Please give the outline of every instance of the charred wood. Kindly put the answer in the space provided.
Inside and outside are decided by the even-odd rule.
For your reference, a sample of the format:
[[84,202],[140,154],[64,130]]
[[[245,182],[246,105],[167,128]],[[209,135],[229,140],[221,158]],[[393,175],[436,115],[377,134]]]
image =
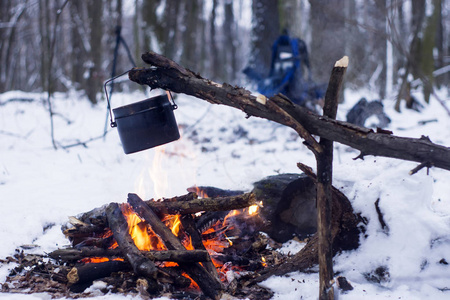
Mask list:
[[305,174],[295,174],[290,173],[274,175],[264,178],[255,183],[252,191],[256,196],[257,200],[263,202],[263,206],[259,209],[259,215],[263,217],[267,221],[260,230],[266,233],[277,242],[284,243],[296,236],[302,240],[309,237],[317,231],[316,185],[314,181]]
[[[215,187],[209,186],[194,186],[187,189],[188,192],[192,192],[194,193],[201,194],[203,195],[198,195],[204,198],[213,198],[217,197],[234,196],[244,194],[244,191],[238,190],[226,190]],[[208,196],[203,196],[206,195]]]
[[69,238],[81,238],[89,236],[103,236],[106,232],[105,233],[105,228],[104,226],[96,225],[88,225],[86,226],[77,226],[64,230],[64,235]]
[[146,201],[147,205],[158,214],[192,214],[204,211],[229,211],[229,210],[245,208],[256,203],[256,197],[251,193],[245,193],[245,194],[234,196],[211,198],[201,198],[188,201]]
[[105,238],[87,237],[78,237],[70,239],[72,243],[73,246],[77,248],[90,247],[98,247],[106,249],[113,245],[114,243],[114,237],[110,236]]
[[75,248],[58,249],[49,253],[48,256],[52,258],[63,262],[76,261],[80,260],[84,258],[93,257],[105,257],[109,258],[122,257],[122,252],[118,249],[106,249],[95,247],[85,247],[77,249]]
[[106,261],[108,262],[96,263],[90,263],[80,266],[72,268],[70,272],[67,275],[68,283],[73,285],[76,284],[92,283],[94,280],[108,276],[112,273],[131,269],[129,263],[122,261]]
[[260,269],[262,268],[262,263],[258,261],[254,260],[244,257],[236,255],[218,254],[214,254],[216,255],[212,255],[212,258],[217,261],[223,264],[230,262],[234,266],[245,267],[246,270],[250,271]]
[[[122,251],[119,249],[105,249],[94,247],[85,247],[80,249],[59,249],[49,253],[50,257],[64,262],[71,261],[75,261],[90,257],[103,257],[112,258],[123,257]],[[141,254],[153,261],[161,261],[184,262],[203,262],[208,260],[209,256],[207,250],[188,250],[184,251],[170,250],[162,250],[160,251],[141,251]]]
[[[153,231],[159,236],[168,249],[181,250],[185,250],[185,248],[178,239],[160,220],[158,216],[155,214],[147,203],[142,200],[135,194],[128,194],[128,203],[132,206],[134,211],[151,226]],[[198,263],[179,263],[180,267],[197,283],[205,295],[213,299],[220,299],[223,292],[223,288],[218,278],[215,278]]]
[[[181,219],[182,226],[186,233],[190,236],[192,242],[193,248],[201,250],[206,251],[206,247],[204,246],[201,233],[198,230],[193,219],[192,215],[184,215]],[[209,260],[205,261],[203,265],[208,272],[215,278],[219,278],[219,276],[216,268],[208,255]]]
[[158,274],[158,282],[162,284],[168,285],[172,288],[186,288],[190,286],[191,284],[191,280],[182,275],[183,274],[183,270],[181,268],[177,267],[164,267]]
[[[237,209],[245,208],[256,203],[256,197],[251,193],[247,193],[240,195],[228,196],[213,198],[204,198],[198,199],[195,193],[190,193],[185,195],[161,200],[161,201],[148,200],[144,202],[159,216],[166,214],[192,214],[204,211],[227,211]],[[89,224],[94,224],[97,226],[75,227],[69,229],[70,235],[77,236],[75,235],[83,236],[89,232],[89,229],[97,229],[100,227],[107,228],[108,224],[105,211],[107,206],[103,206],[82,214],[79,217],[80,220]],[[82,230],[82,233],[78,234],[78,230]],[[98,231],[92,231],[92,234],[96,233]],[[66,232],[68,229],[64,229]]]
[[146,277],[149,281],[152,290],[156,290],[157,286],[156,279],[158,270],[153,262],[149,259],[145,257],[135,245],[134,242],[128,232],[128,225],[126,220],[122,213],[121,209],[117,203],[111,203],[106,209],[106,213],[110,229],[111,229],[123,255],[130,264],[136,274]]
[[[358,227],[361,221],[360,217],[354,213],[350,202],[344,194],[334,187],[332,187],[332,209],[333,213],[331,219],[331,237],[333,248],[333,255],[341,251],[356,249],[359,245],[359,237],[360,231]],[[319,246],[317,233],[308,242],[302,250],[279,265],[267,267],[259,273],[259,276],[249,282],[251,284],[263,281],[273,275],[279,276],[296,271],[306,271],[319,264],[318,255],[318,248]],[[317,180],[317,176],[313,173],[311,168],[299,163],[297,166],[315,181]]]

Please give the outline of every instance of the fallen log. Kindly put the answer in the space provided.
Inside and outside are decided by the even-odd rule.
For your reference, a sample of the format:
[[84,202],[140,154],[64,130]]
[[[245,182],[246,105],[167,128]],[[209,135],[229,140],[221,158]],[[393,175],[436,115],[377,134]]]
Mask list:
[[72,268],[70,272],[67,275],[68,283],[73,285],[74,284],[78,284],[91,283],[95,280],[101,278],[109,276],[111,273],[116,272],[122,271],[130,269],[130,265],[126,262],[122,261],[106,261],[108,262],[94,263],[90,263],[80,266]]
[[87,224],[79,226],[81,225],[64,230],[64,235],[69,238],[81,238],[91,236],[101,236],[105,234],[105,228],[104,226],[92,225]]
[[[331,189],[332,195],[332,205],[331,226],[331,236],[333,255],[341,251],[355,249],[359,246],[359,236],[360,230],[358,227],[361,222],[360,216],[354,214],[351,204],[347,197],[337,189],[333,185]],[[268,267],[259,273],[258,277],[250,281],[249,284],[258,283],[274,275],[279,276],[296,271],[306,271],[319,264],[319,259],[318,251],[319,247],[318,234],[316,233],[308,242],[304,248],[292,257],[290,257],[284,262],[278,265]],[[315,181],[317,181],[317,177],[308,166],[299,163],[298,167]]]
[[[80,249],[68,248],[70,249],[58,249],[48,254],[51,258],[59,260],[63,262],[76,261],[86,258],[93,257],[101,257],[112,258],[123,257],[121,249],[106,249],[95,247],[85,247]],[[203,262],[208,261],[209,257],[207,250],[188,250],[184,251],[172,250],[161,250],[159,251],[141,251],[141,254],[153,261],[168,261],[180,263],[185,262]]]
[[[168,249],[181,250],[186,250],[176,236],[172,233],[170,229],[166,227],[148,205],[135,194],[128,194],[128,203],[132,206],[134,211],[151,226],[152,230],[157,234]],[[220,299],[223,292],[223,288],[218,278],[216,278],[198,263],[179,263],[180,267],[196,282],[206,296],[215,299]]]
[[210,198],[202,198],[185,201],[174,201],[170,202],[166,201],[146,201],[147,205],[158,214],[182,214],[180,215],[192,214],[204,211],[227,211],[237,209],[246,208],[256,203],[256,199],[254,193],[245,193],[245,194],[233,196]]
[[[143,61],[153,66],[149,68],[134,68],[129,73],[129,79],[143,85],[148,85],[153,89],[159,88],[194,96],[214,104],[220,104],[234,107],[243,111],[250,116],[255,116],[267,119],[294,128],[298,133],[299,124],[311,134],[355,148],[361,152],[358,158],[362,158],[367,155],[381,156],[417,162],[444,169],[450,170],[450,148],[432,143],[427,137],[417,138],[404,138],[382,132],[378,133],[366,128],[357,126],[328,117],[315,115],[306,109],[294,104],[287,98],[280,94],[270,98],[260,95],[254,95],[249,91],[240,87],[234,87],[228,84],[218,84],[202,77],[198,74],[184,68],[168,58],[153,52],[149,52],[142,55]],[[281,114],[274,110],[274,105],[267,105],[271,102],[283,110],[287,114]],[[309,146],[315,142],[309,141]]]
[[[124,272],[132,270],[130,264],[124,261],[106,261],[108,262],[96,263],[89,263],[79,266],[73,267],[67,275],[67,280],[71,291],[76,292],[83,292],[87,287],[91,285],[94,280],[101,279],[109,283],[110,285],[117,284],[116,279],[110,276],[116,272]],[[181,270],[177,270],[173,268],[165,268],[158,272],[157,281],[160,284],[165,285],[169,284],[174,288],[185,288],[189,286],[191,282],[191,280],[183,276]],[[146,294],[150,290],[151,292],[150,282],[146,278],[144,290]]]

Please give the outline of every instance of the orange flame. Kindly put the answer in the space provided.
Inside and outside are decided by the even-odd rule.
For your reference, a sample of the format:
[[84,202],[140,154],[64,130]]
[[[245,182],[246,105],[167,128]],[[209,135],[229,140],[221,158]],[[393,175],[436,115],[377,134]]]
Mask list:
[[[81,259],[81,262],[86,263],[100,263],[110,261],[111,259],[107,257],[88,257]],[[124,259],[120,258],[114,258],[113,261],[124,261]]]
[[267,266],[267,264],[266,260],[264,256],[261,257],[262,262],[262,266],[265,267]]
[[209,197],[207,193],[199,188],[198,186],[194,186],[191,188],[195,190],[195,192],[199,198],[207,198]]
[[249,215],[253,215],[257,214],[258,210],[259,210],[259,206],[255,204],[255,205],[250,206],[248,209],[248,213]]
[[176,236],[178,236],[179,231],[181,223],[179,216],[180,215],[175,215],[173,222],[171,226],[171,229],[172,233]]
[[123,215],[125,216],[127,220],[129,233],[138,249],[147,251],[152,250],[151,244],[151,240],[148,231],[148,226],[133,212],[131,208],[128,204],[125,203],[121,205]]

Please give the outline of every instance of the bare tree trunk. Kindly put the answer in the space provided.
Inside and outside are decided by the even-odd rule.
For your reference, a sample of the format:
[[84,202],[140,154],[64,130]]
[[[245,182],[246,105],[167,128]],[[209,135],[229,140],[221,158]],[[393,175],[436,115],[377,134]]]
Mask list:
[[202,13],[202,3],[197,0],[191,0],[184,3],[185,7],[183,14],[184,24],[183,32],[182,36],[183,44],[183,51],[180,62],[182,60],[184,65],[191,69],[195,68],[199,62],[198,48],[204,46],[197,40],[197,35],[203,21],[201,17]]
[[47,81],[48,77],[49,70],[50,52],[51,47],[50,44],[50,27],[49,4],[49,0],[44,0],[39,2],[39,27],[41,46],[41,69],[40,73],[41,83],[41,87],[45,90],[49,91],[50,88]]
[[[87,57],[86,49],[84,48],[83,41],[83,32],[79,32],[83,29],[83,24],[86,22],[85,17],[84,10],[86,2],[78,1],[74,1],[70,3],[71,25],[71,34],[72,50],[71,52],[72,62],[78,61],[79,62],[82,57]],[[84,87],[83,68],[83,64],[79,63],[71,63],[71,78],[73,83],[79,88]]]
[[330,71],[329,66],[333,66],[336,60],[344,56],[345,46],[345,21],[342,8],[342,1],[336,0],[310,0],[310,22],[312,39],[310,47],[311,58],[311,62],[313,77],[318,82],[325,83],[329,78]]
[[421,69],[423,84],[423,91],[425,100],[428,104],[432,92],[434,79],[433,73],[435,69],[435,61],[433,52],[437,50],[436,46],[436,42],[438,23],[439,12],[440,4],[440,0],[433,0],[433,13],[427,18],[422,40],[421,45],[420,57],[421,57],[420,65]]
[[268,73],[270,68],[271,52],[271,46],[280,33],[279,22],[278,1],[270,0],[252,0],[252,32],[251,53],[249,66],[262,76],[266,76]]
[[399,91],[396,102],[395,107],[396,111],[400,111],[400,102],[405,99],[407,107],[410,107],[412,101],[410,93],[410,86],[408,78],[409,74],[412,74],[415,78],[419,77],[420,71],[420,50],[420,34],[422,31],[425,15],[426,4],[425,0],[419,0],[415,1],[412,1],[412,8],[411,29],[412,39],[409,45],[409,48],[405,54],[406,55],[405,70],[401,80]]
[[386,89],[387,67],[387,53],[386,34],[387,36],[386,25],[387,12],[386,7],[386,0],[382,0],[380,1],[376,1],[372,11],[370,15],[370,20],[373,20],[373,25],[376,30],[376,34],[372,34],[371,49],[371,57],[375,58],[375,63],[378,62],[379,66],[375,65],[376,68],[380,68],[381,71],[375,81],[375,84],[381,98],[383,100],[386,96]]
[[180,34],[179,29],[179,24],[180,6],[182,5],[182,1],[176,0],[165,0],[166,6],[164,17],[164,23],[163,27],[164,31],[164,36],[163,53],[169,57],[175,58],[179,46],[178,38]]
[[[435,6],[437,17],[436,24],[437,22],[436,39],[436,48],[437,52],[436,67],[437,69],[441,68],[445,66],[444,61],[445,52],[444,49],[444,26],[443,13],[442,9],[444,0],[435,0]],[[444,76],[436,78],[436,83],[438,87],[439,87],[449,81],[444,81]]]
[[[142,35],[143,33],[143,45],[144,49],[152,49],[152,51],[156,51],[156,49],[153,49],[153,45],[161,45],[163,48],[166,42],[163,40],[164,34],[164,29],[158,18],[156,14],[156,10],[159,4],[160,4],[160,0],[157,1],[142,1],[140,9],[142,18],[144,25]],[[139,53],[136,54],[139,56]]]
[[237,50],[236,47],[236,39],[237,35],[236,24],[234,17],[233,8],[233,1],[226,1],[224,4],[225,18],[222,31],[224,35],[223,42],[223,56],[225,60],[223,65],[226,67],[224,69],[225,73],[223,79],[227,82],[234,82],[236,72],[238,71],[236,55]]
[[220,55],[217,40],[218,42],[218,38],[216,32],[216,25],[215,27],[216,19],[216,13],[218,4],[218,0],[213,0],[213,4],[209,21],[210,27],[210,53],[212,62],[210,66],[209,74],[211,74],[211,79],[216,80],[220,77],[219,73],[221,68],[217,68],[220,64]]
[[102,24],[103,6],[103,1],[91,0],[88,3],[88,13],[90,32],[90,44],[91,48],[89,58],[90,56],[89,77],[86,87],[86,93],[91,103],[96,104],[97,102],[97,95],[101,90],[103,79],[101,75],[102,65],[102,44],[103,28]]

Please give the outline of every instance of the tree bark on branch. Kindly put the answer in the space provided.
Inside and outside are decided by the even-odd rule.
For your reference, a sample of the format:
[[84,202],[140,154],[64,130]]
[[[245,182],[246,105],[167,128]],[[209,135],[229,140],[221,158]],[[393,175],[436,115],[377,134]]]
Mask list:
[[[290,127],[298,132],[303,128],[311,134],[355,148],[361,152],[358,158],[362,158],[367,155],[381,156],[417,162],[444,169],[450,170],[450,148],[433,143],[426,137],[416,138],[407,138],[395,136],[384,131],[378,132],[323,116],[319,116],[293,103],[287,98],[280,94],[270,98],[260,95],[255,95],[243,88],[226,84],[219,84],[206,79],[163,56],[153,52],[149,52],[142,55],[142,59],[153,67],[147,68],[134,68],[129,73],[130,80],[142,84],[148,85],[153,89],[160,88],[197,97],[213,104],[221,104],[237,108],[252,116],[261,117]],[[276,106],[285,111],[285,115],[273,110]],[[314,146],[313,141],[306,140],[308,148]]]

